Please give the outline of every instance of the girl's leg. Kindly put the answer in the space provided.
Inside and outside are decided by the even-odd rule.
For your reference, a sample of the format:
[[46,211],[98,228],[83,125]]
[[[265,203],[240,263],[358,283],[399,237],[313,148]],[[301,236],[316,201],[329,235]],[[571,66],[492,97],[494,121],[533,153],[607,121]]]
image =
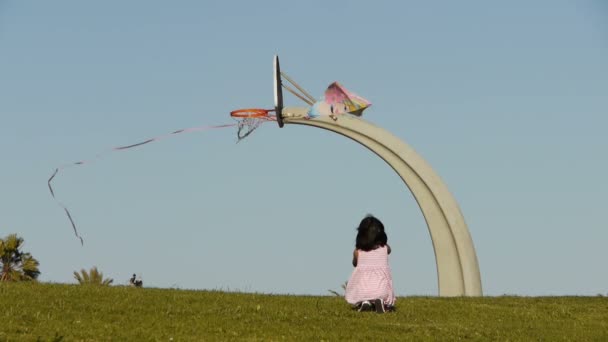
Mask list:
[[377,313],[385,313],[385,307],[382,299],[376,299],[374,302],[374,306]]

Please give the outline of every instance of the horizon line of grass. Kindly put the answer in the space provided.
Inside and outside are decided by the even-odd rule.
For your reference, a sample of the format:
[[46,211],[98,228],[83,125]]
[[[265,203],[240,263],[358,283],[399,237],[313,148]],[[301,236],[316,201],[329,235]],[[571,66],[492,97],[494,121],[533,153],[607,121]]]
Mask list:
[[216,290],[141,288],[126,286],[84,286],[76,284],[36,283],[1,283],[0,289],[0,341],[32,340],[48,341],[71,340],[94,341],[117,340],[184,341],[219,340],[430,340],[512,340],[516,341],[539,340],[598,340],[608,340],[608,297],[595,296],[527,297],[511,296],[485,297],[398,297],[396,312],[383,314],[355,312],[341,297],[330,295],[321,296],[231,292]]

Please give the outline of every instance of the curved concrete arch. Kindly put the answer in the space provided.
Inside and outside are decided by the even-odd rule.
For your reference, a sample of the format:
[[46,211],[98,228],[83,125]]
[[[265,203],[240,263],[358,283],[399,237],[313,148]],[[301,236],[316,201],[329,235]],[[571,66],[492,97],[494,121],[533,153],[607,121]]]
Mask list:
[[282,109],[284,123],[312,126],[328,130],[343,135],[365,146],[389,164],[397,173],[413,194],[422,212],[428,227],[433,245],[437,269],[439,296],[482,296],[482,291],[479,267],[473,243],[459,206],[443,182],[427,162],[407,144],[386,130],[376,126],[358,117],[347,115],[338,115],[335,120],[324,116],[312,119],[306,119],[307,108],[290,107]]

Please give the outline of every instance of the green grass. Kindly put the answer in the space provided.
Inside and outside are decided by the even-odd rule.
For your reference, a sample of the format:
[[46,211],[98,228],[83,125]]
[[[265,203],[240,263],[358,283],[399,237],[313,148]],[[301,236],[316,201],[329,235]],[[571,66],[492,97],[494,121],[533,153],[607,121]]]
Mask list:
[[290,340],[333,341],[342,340],[434,340],[565,341],[608,341],[608,297],[510,297],[452,298],[407,297],[397,299],[397,312],[380,315],[375,313],[359,313],[350,309],[342,298],[329,296],[295,296],[145,288],[141,289],[121,286],[106,287],[36,283],[0,283],[0,341],[203,341],[226,340],[275,341]]

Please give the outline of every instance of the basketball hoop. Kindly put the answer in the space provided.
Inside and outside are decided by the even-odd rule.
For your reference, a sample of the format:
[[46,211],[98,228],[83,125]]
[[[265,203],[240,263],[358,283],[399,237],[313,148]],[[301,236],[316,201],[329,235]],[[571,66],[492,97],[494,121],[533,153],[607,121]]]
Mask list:
[[256,118],[269,117],[269,112],[273,111],[275,110],[270,110],[255,108],[249,108],[247,109],[241,109],[235,110],[230,112],[230,115],[235,118]]
[[238,121],[238,129],[237,136],[239,141],[243,139],[249,135],[263,123],[268,121],[272,121],[276,120],[276,116],[270,116],[269,112],[274,112],[274,110],[263,109],[257,108],[249,108],[245,109],[241,109],[235,110],[230,112],[231,117]]

